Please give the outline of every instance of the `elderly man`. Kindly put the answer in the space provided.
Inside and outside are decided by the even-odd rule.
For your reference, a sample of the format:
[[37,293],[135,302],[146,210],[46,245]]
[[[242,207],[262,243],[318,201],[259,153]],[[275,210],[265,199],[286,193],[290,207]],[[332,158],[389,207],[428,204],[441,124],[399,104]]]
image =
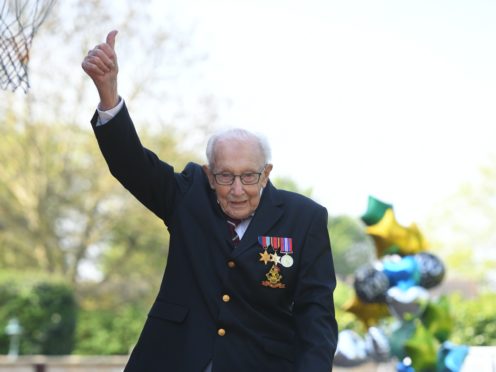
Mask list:
[[270,183],[270,149],[264,140],[240,128],[223,132],[212,137],[207,146],[208,165],[200,166],[190,162],[180,174],[141,144],[124,103],[117,93],[117,59],[114,49],[116,31],[111,31],[106,41],[89,52],[81,66],[94,82],[101,99],[92,123],[99,145],[112,174],[142,203],[164,221],[170,233],[170,243],[168,261],[159,293],[149,313],[143,330],[126,367],[127,372],[167,371],[176,372],[273,372],[277,371],[330,372],[337,341],[337,327],[334,314],[333,294],[335,277],[327,228],[327,209],[296,193],[278,190]]

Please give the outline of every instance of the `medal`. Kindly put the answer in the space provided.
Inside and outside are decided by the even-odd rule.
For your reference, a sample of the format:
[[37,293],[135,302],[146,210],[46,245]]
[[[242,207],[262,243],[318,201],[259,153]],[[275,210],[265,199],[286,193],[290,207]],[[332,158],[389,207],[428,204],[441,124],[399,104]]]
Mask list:
[[[258,241],[263,250],[259,255],[259,261],[264,263],[266,266],[269,262],[273,263],[269,271],[265,275],[267,279],[262,281],[261,284],[266,287],[275,288],[286,288],[285,284],[281,282],[282,278],[280,265],[286,268],[293,267],[294,261],[291,255],[293,253],[292,242],[292,238],[279,237],[259,236]],[[279,250],[282,255],[277,254]]]
[[286,287],[284,283],[280,283],[283,276],[280,273],[280,268],[275,264],[274,264],[266,275],[267,280],[261,282],[262,285],[265,286],[273,288],[284,288]]
[[263,236],[259,236],[258,239],[259,244],[261,245],[263,249],[263,253],[259,253],[260,256],[259,261],[263,262],[266,266],[269,261],[271,261],[271,254],[268,253],[268,247],[270,246],[271,242],[271,238],[269,237]]
[[277,252],[274,252],[276,253],[270,255],[270,261],[274,262],[274,263],[276,266],[279,262],[280,264],[281,256],[277,255]]
[[293,259],[290,255],[286,254],[280,258],[280,261],[281,265],[287,268],[291,267],[293,264]]
[[266,251],[265,249],[263,253],[259,253],[260,257],[259,261],[265,262],[264,263],[266,266],[268,262],[271,261],[271,257],[272,255],[267,253],[267,249]]
[[292,238],[281,238],[281,253],[285,254],[280,260],[281,265],[287,268],[291,267],[293,264],[293,259],[289,254],[293,254],[292,243]]

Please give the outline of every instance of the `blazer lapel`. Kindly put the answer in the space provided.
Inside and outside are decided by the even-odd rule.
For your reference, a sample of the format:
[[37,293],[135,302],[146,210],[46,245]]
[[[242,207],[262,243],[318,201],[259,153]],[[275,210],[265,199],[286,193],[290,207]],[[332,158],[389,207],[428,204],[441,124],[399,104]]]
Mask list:
[[232,256],[236,257],[240,255],[257,243],[258,237],[264,235],[279,220],[283,213],[282,202],[278,197],[277,191],[270,182],[269,182],[263,192],[261,200],[259,205],[246,232],[237,247],[233,251]]

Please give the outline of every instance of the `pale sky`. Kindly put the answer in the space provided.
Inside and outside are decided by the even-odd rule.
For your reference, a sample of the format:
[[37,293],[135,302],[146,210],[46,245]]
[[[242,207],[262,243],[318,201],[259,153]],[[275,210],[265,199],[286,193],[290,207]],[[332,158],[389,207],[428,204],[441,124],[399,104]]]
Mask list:
[[194,26],[192,45],[207,54],[208,58],[202,65],[204,76],[202,83],[219,99],[232,102],[220,109],[218,126],[240,126],[266,134],[273,146],[274,176],[288,176],[304,187],[313,187],[315,199],[327,207],[331,215],[346,214],[358,216],[365,212],[368,194],[393,204],[400,223],[422,222],[436,204],[459,188],[495,150],[493,143],[496,136],[496,2],[487,0],[425,0],[405,1],[307,0],[303,1],[273,0],[160,0],[156,10],[157,17],[172,17],[175,23],[185,28]]

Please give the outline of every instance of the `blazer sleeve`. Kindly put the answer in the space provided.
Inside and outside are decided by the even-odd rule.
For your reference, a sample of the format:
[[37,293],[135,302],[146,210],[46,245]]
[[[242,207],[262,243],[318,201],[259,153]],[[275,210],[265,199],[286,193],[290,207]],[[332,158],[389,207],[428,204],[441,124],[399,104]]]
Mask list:
[[311,224],[302,253],[300,271],[293,309],[297,338],[297,346],[298,350],[295,371],[300,372],[308,371],[317,372],[328,372],[332,370],[332,365],[337,343],[337,336],[338,332],[334,309],[333,292],[336,286],[336,282],[329,237],[327,227],[327,210],[321,206]]
[[100,149],[106,161],[112,175],[144,205],[167,223],[167,220],[173,212],[179,183],[175,176],[173,167],[159,159],[156,154],[142,146],[125,104],[117,115],[104,125],[97,126],[97,112],[93,117],[91,121]]

